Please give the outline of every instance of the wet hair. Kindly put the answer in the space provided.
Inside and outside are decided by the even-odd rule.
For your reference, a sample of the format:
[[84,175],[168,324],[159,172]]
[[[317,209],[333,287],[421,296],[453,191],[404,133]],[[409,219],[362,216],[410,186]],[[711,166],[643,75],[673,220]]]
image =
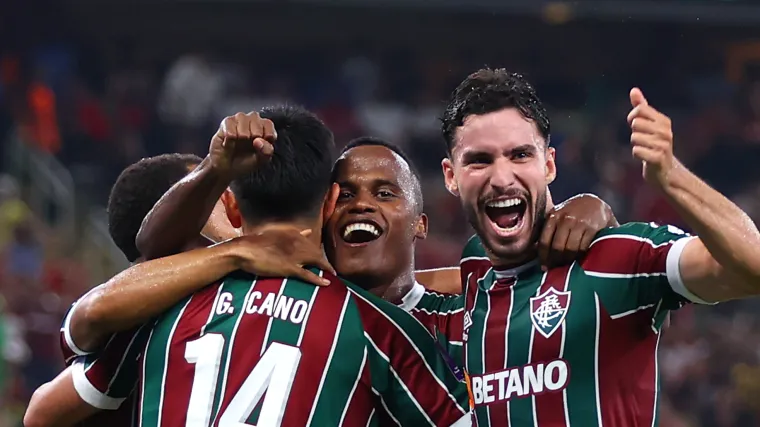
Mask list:
[[272,158],[264,165],[256,169],[249,174],[232,182],[231,188],[237,200],[242,215],[247,222],[275,221],[287,221],[317,215],[321,210],[324,198],[332,183],[331,178],[332,167],[336,159],[336,152],[333,135],[329,128],[312,113],[301,107],[287,105],[266,108],[260,112],[261,117],[272,121],[277,133],[277,138]]
[[124,254],[131,263],[141,256],[134,242],[144,219],[159,199],[176,183],[186,176],[192,167],[196,166],[203,160],[199,157],[194,155],[173,153],[142,159],[123,170],[117,179],[110,192],[107,208],[109,234],[116,245]]
[[516,108],[522,116],[533,121],[548,147],[550,137],[550,122],[545,108],[532,85],[520,74],[509,72],[504,69],[483,68],[469,75],[451,94],[448,104],[441,119],[443,136],[446,144],[447,153],[450,155],[456,143],[455,134],[457,128],[463,125],[466,118],[471,115],[482,115],[508,108]]

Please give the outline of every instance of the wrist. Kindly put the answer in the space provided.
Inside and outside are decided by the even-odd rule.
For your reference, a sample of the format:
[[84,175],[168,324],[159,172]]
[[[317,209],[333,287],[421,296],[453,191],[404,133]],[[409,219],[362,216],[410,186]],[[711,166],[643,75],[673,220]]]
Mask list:
[[228,273],[239,269],[242,267],[244,258],[243,253],[244,249],[237,238],[234,238],[212,246],[209,249],[213,251],[212,258]]
[[217,160],[210,154],[205,157],[196,170],[201,176],[207,177],[215,182],[216,184],[221,185],[228,186],[234,178],[231,168],[225,162]]

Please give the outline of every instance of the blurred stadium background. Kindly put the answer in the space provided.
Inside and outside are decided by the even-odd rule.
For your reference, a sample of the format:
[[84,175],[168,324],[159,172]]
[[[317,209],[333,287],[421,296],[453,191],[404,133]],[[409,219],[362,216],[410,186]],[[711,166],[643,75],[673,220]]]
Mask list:
[[[642,184],[639,166],[631,161],[625,117],[629,87],[641,86],[653,104],[674,118],[677,153],[685,163],[760,220],[760,2],[704,0],[595,0],[551,3],[537,0],[394,0],[163,1],[5,0],[0,7],[0,297],[0,427],[17,427],[31,392],[63,367],[56,343],[60,319],[74,298],[127,265],[108,238],[104,207],[109,189],[122,168],[144,156],[175,151],[203,154],[221,117],[290,99],[316,111],[332,128],[341,144],[358,135],[380,135],[405,147],[424,174],[426,202],[433,232],[418,248],[420,268],[454,264],[469,232],[456,201],[444,191],[439,169],[443,146],[436,118],[449,91],[469,72],[485,64],[527,73],[550,108],[560,175],[552,190],[557,201],[579,192],[595,192],[611,204],[620,220],[650,220],[683,224],[659,197]],[[661,344],[663,399],[662,427],[760,427],[760,303],[748,300],[707,309],[688,307],[675,314]]]

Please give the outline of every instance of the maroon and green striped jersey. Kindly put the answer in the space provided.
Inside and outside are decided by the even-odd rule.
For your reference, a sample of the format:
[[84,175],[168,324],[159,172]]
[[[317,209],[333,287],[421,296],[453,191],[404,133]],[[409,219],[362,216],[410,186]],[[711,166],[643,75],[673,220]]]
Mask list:
[[139,417],[141,427],[197,427],[245,425],[264,427],[295,426],[375,426],[396,424],[406,426],[470,425],[467,391],[448,366],[427,330],[405,311],[337,278],[328,287],[316,287],[294,279],[261,278],[241,273],[236,273],[184,300],[159,318],[149,338],[142,362]]
[[103,410],[76,425],[78,427],[129,427],[133,425],[134,408],[135,404],[132,393],[138,373],[139,366],[136,362],[141,353],[150,328],[146,326],[112,335],[103,347],[97,351],[84,351],[74,343],[70,330],[70,320],[77,306],[75,302],[65,317],[61,328],[60,345],[66,364],[72,371],[73,384],[80,398],[91,406]]
[[403,299],[399,306],[409,312],[423,324],[435,339],[441,350],[445,354],[444,358],[450,363],[459,380],[464,381],[462,369],[464,367],[462,355],[462,333],[464,314],[464,296],[440,293],[425,288],[420,283],[415,283],[414,287]]
[[686,234],[674,227],[640,223],[631,223],[619,227],[602,230],[596,237],[585,257],[572,265],[543,272],[535,262],[507,271],[496,271],[486,256],[478,239],[472,238],[464,250],[461,268],[465,297],[464,340],[465,366],[471,378],[471,388],[477,425],[494,427],[519,426],[558,427],[562,426],[611,427],[656,426],[659,386],[657,351],[662,325],[669,312],[688,302],[702,302],[685,288],[680,276],[679,259],[688,238]]

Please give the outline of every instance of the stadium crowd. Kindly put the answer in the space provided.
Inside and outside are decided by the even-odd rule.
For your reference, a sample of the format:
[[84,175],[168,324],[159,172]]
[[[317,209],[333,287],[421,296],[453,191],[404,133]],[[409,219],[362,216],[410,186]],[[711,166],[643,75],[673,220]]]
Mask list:
[[[166,152],[204,153],[220,117],[239,111],[249,111],[280,102],[297,102],[311,108],[332,128],[339,143],[360,135],[379,135],[402,146],[412,157],[424,176],[425,209],[431,219],[431,234],[418,247],[418,268],[456,264],[463,243],[470,234],[457,200],[449,196],[442,184],[439,162],[444,152],[437,119],[448,91],[472,66],[483,65],[479,58],[399,57],[380,51],[367,55],[347,54],[320,60],[304,53],[301,61],[275,61],[264,68],[201,53],[182,54],[168,63],[156,61],[132,44],[125,43],[113,48],[119,59],[84,54],[68,45],[47,45],[25,53],[7,52],[0,57],[0,144],[5,144],[14,130],[28,143],[56,156],[73,173],[77,188],[91,203],[104,205],[109,188],[122,168],[140,158]],[[46,220],[25,205],[23,188],[14,177],[4,174],[0,180],[0,308],[2,327],[0,339],[0,426],[17,426],[31,392],[63,367],[57,349],[58,323],[73,298],[103,278],[90,276],[72,254],[60,252],[56,235],[47,229]],[[710,308],[686,307],[674,314],[661,342],[662,427],[746,427],[760,424],[760,322],[757,301],[746,301]],[[611,205],[620,221],[644,220],[683,225],[658,195],[643,184],[639,165],[630,158],[626,125],[626,84],[596,83],[593,75],[579,84],[556,68],[560,76],[553,80],[535,78],[536,88],[552,109],[553,131],[551,143],[558,150],[559,178],[550,188],[557,201],[583,191],[597,194]],[[660,75],[654,88],[644,87],[674,119],[680,159],[760,221],[760,117],[760,79],[731,85],[719,69],[700,76]],[[528,64],[515,71],[539,74]]]

